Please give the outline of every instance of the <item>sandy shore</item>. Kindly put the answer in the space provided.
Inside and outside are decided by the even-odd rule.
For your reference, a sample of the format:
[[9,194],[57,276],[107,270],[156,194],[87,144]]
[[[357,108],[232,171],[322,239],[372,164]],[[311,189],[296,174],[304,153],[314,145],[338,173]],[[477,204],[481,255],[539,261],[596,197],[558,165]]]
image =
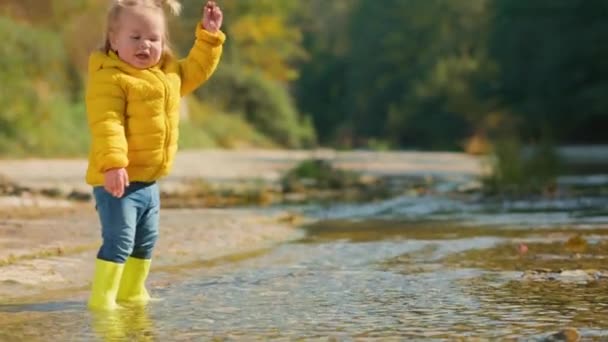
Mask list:
[[[360,172],[374,176],[389,176],[393,175],[464,176],[479,175],[483,168],[479,158],[461,153],[397,152],[376,152],[360,151],[338,152],[331,150],[299,151],[269,150],[244,150],[234,151],[212,150],[182,151],[177,154],[173,170],[160,184],[162,190],[169,194],[178,191],[181,187],[191,181],[204,180],[211,183],[223,182],[250,181],[275,182],[279,180],[283,173],[304,160],[313,158],[329,160],[336,167]],[[0,160],[0,176],[26,187],[34,189],[56,189],[65,194],[75,190],[81,192],[89,192],[89,187],[84,183],[87,161],[83,159],[44,159]]]
[[[85,294],[91,278],[95,255],[100,241],[100,230],[95,210],[91,202],[77,202],[33,196],[27,193],[17,196],[0,196],[0,303],[24,298],[49,297],[67,290]],[[178,154],[173,173],[159,184],[165,193],[178,192],[194,180],[203,180],[210,183],[250,181],[277,182],[283,173],[301,161],[312,158],[321,158],[331,161],[335,166],[377,176],[403,175],[407,174],[428,175],[470,176],[480,174],[482,167],[478,159],[459,153],[374,152],[300,151],[185,151]],[[162,274],[182,267],[220,258],[262,251],[273,245],[300,237],[301,231],[277,217],[257,210],[223,209],[219,210],[205,209],[181,210],[163,209],[161,220],[161,236],[155,253],[150,284],[153,288],[176,276],[162,278]],[[86,159],[62,160],[29,159],[25,160],[0,160],[0,178],[33,190],[56,189],[60,193],[80,192],[91,193],[83,178],[86,168]]]
[[[94,210],[91,206],[80,205],[69,210],[40,215],[35,218],[20,217],[0,219],[0,303],[5,302],[62,296],[61,292],[69,291],[73,294],[87,291],[92,275],[95,255],[100,242],[99,224]],[[181,267],[195,266],[205,262],[263,251],[275,245],[301,236],[301,232],[292,226],[280,222],[280,217],[261,214],[246,210],[232,209],[215,210],[211,209],[175,210],[162,210],[161,217],[161,235],[155,253],[150,281],[150,287],[161,286],[169,279],[176,280],[175,276],[163,277],[162,273],[177,271]]]

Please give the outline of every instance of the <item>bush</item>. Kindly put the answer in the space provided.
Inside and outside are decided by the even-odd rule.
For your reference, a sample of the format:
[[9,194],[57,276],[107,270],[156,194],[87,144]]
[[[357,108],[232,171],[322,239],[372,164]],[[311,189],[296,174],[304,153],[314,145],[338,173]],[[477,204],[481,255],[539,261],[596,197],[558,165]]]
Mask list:
[[189,119],[184,121],[180,125],[180,147],[193,149],[196,148],[225,148],[248,147],[274,147],[271,140],[255,130],[252,126],[237,115],[223,113],[212,106],[202,104],[194,97],[188,97],[185,103],[181,105],[188,105],[188,113]]
[[61,37],[55,33],[41,29],[36,29],[24,24],[15,22],[6,17],[0,16],[0,32],[3,32],[3,42],[0,46],[0,78],[4,84],[0,95],[0,152],[4,155],[69,155],[80,154],[86,151],[86,117],[83,104],[73,104],[68,101],[71,96],[70,82],[67,78],[69,68]]
[[301,118],[297,112],[294,104],[286,87],[276,81],[271,80],[263,76],[260,72],[246,71],[232,65],[226,65],[220,67],[213,77],[213,82],[199,89],[196,94],[203,100],[209,99],[231,113],[241,113],[247,121],[261,132],[282,146],[293,148],[309,147],[315,144],[315,135],[311,120],[307,118]]
[[12,137],[0,134],[0,154],[4,156],[8,155],[22,157],[28,156],[49,157],[64,157],[83,156],[87,154],[89,143],[89,136],[87,127],[85,107],[83,103],[71,103],[59,97],[45,104],[45,110],[48,114],[41,118],[28,117],[20,120],[17,134]]
[[347,188],[359,184],[360,175],[354,172],[334,168],[329,161],[318,159],[312,159],[303,161],[287,172],[282,179],[282,185],[284,192],[297,192],[307,188],[325,189],[338,190]]
[[485,192],[490,194],[521,195],[538,194],[555,185],[555,181],[559,170],[559,161],[552,145],[548,142],[544,142],[538,145],[525,150],[519,140],[513,138],[500,140],[494,144],[494,151],[490,161],[490,174],[483,179]]

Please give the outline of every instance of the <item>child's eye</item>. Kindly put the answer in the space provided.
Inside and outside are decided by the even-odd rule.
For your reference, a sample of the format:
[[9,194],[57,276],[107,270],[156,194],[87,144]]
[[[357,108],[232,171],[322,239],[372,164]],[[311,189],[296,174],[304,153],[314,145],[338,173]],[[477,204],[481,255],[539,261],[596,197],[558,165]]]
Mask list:
[[131,39],[135,40],[139,40],[140,38],[140,36],[131,36]]
[[157,37],[152,37],[150,40],[150,41],[155,42],[159,41],[159,38]]

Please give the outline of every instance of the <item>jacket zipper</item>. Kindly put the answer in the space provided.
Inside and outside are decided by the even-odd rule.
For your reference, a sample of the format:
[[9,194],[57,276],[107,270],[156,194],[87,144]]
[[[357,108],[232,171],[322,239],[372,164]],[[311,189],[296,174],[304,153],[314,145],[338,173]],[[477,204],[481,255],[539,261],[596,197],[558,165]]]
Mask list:
[[158,71],[153,71],[154,75],[160,80],[163,85],[164,89],[164,98],[165,106],[163,115],[164,119],[166,133],[165,136],[165,141],[163,151],[163,161],[160,167],[158,172],[157,177],[159,177],[165,167],[168,160],[168,149],[170,141],[171,125],[169,121],[169,116],[168,112],[169,106],[168,101],[169,103],[169,90],[165,79],[160,75]]

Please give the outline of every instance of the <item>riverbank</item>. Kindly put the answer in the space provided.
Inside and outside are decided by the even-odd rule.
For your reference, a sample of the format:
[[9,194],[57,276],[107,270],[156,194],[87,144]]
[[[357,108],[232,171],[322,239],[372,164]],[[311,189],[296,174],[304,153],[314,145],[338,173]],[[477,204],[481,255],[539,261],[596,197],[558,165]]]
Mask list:
[[[387,327],[395,333],[458,336],[463,326],[469,336],[498,336],[503,304],[509,328],[500,331],[501,336],[543,336],[549,331],[560,331],[565,325],[605,327],[594,318],[603,314],[595,299],[606,287],[605,253],[606,239],[606,178],[602,174],[560,177],[557,184],[577,192],[556,191],[545,197],[506,199],[480,197],[476,172],[482,169],[475,159],[456,154],[424,153],[338,153],[329,161],[341,170],[354,171],[361,177],[381,180],[382,187],[391,187],[401,195],[378,201],[311,201],[308,205],[248,206],[249,210],[225,203],[224,209],[210,209],[207,194],[194,198],[186,197],[200,186],[253,186],[273,188],[282,186],[281,176],[303,160],[329,160],[311,154],[261,153],[256,156],[218,152],[215,160],[205,153],[184,155],[191,165],[210,169],[184,168],[182,178],[167,179],[177,191],[170,193],[163,180],[165,200],[172,200],[162,211],[161,237],[148,286],[154,295],[173,299],[171,306],[155,307],[154,316],[161,324],[157,334],[174,337],[173,323],[180,325],[203,306],[209,320],[198,323],[205,328],[194,333],[217,332],[257,334],[248,330],[247,319],[254,316],[261,323],[257,304],[284,303],[286,310],[279,322],[298,322],[297,326],[285,326],[282,334],[298,333],[314,313],[316,300],[297,302],[309,294],[330,293],[329,302],[348,307],[362,302],[365,314],[353,334],[370,322],[375,323],[386,302],[400,304],[405,292],[408,299],[406,308],[390,307],[389,314],[417,312],[417,316],[401,316],[409,323]],[[8,305],[4,309],[21,311],[5,315],[7,336],[25,336],[22,332],[50,333],[40,322],[51,322],[49,330],[60,334],[87,331],[87,327],[75,326],[66,308],[79,306],[74,315],[80,315],[87,296],[100,231],[91,199],[73,199],[13,181],[0,201],[0,303],[30,303],[34,305]],[[38,178],[38,184],[74,171],[67,166],[75,161],[13,161],[12,167],[23,166],[22,182]],[[30,169],[34,164],[42,170],[53,165],[62,171],[48,176]],[[429,305],[427,291],[439,286],[445,289],[434,293],[441,305]],[[552,304],[569,306],[562,318],[546,308]],[[477,305],[463,310],[462,304],[479,302],[490,302],[491,312]],[[304,332],[314,331],[320,323],[313,320]],[[305,312],[307,316],[284,320],[290,314]],[[339,326],[347,332],[353,317],[344,316],[349,321]],[[598,331],[582,330],[583,336],[598,336]],[[401,326],[411,327],[423,323],[417,330],[400,331]],[[529,302],[531,293],[547,302]],[[518,312],[520,325],[513,325],[513,312]],[[498,318],[497,322],[486,321],[486,313]],[[368,310],[374,303],[383,303],[377,310]],[[45,312],[50,308],[59,308],[60,314]],[[585,312],[572,318],[567,312]],[[434,318],[433,331],[425,331]],[[32,309],[40,320],[31,320]],[[305,176],[299,185],[310,184]],[[249,304],[234,309],[237,302]],[[378,295],[368,292],[378,287]],[[351,175],[337,171],[339,177]],[[312,305],[303,311],[301,304]]]
[[[0,302],[9,302],[22,299],[42,297],[46,299],[71,291],[70,297],[86,292],[92,275],[95,256],[100,242],[100,231],[96,214],[92,206],[80,204],[63,210],[24,211],[9,218],[0,219]],[[170,209],[162,211],[161,222],[161,236],[154,256],[150,286],[152,290],[179,278],[180,269],[214,262],[227,258],[234,258],[264,251],[276,244],[298,238],[301,232],[277,215],[265,215],[250,210],[230,209],[217,210],[211,209],[186,210]]]
[[[153,289],[169,279],[174,282],[180,267],[240,256],[262,251],[276,244],[298,238],[301,233],[296,227],[293,217],[284,212],[271,214],[259,209],[210,209],[222,203],[213,203],[208,193],[192,198],[202,187],[224,189],[238,187],[241,195],[253,187],[257,189],[277,189],[285,172],[304,160],[317,159],[327,160],[340,169],[358,171],[363,177],[380,178],[409,175],[428,179],[434,177],[455,177],[459,179],[471,179],[482,170],[477,158],[455,153],[373,152],[340,152],[322,151],[185,151],[178,154],[173,173],[160,183],[164,199],[161,220],[161,236],[156,252],[150,284]],[[98,220],[90,196],[90,188],[83,182],[86,160],[28,159],[28,160],[0,160],[0,302],[7,302],[26,297],[51,297],[64,291],[85,293],[92,274],[93,261],[100,241]],[[162,277],[167,272],[172,273],[170,277]]]
[[[182,151],[177,154],[172,173],[160,183],[162,193],[169,197],[189,192],[196,186],[222,187],[226,188],[250,185],[256,187],[266,186],[271,189],[277,185],[285,173],[303,161],[313,159],[326,160],[339,169],[357,171],[368,177],[383,177],[415,175],[427,177],[476,177],[484,170],[479,158],[460,153],[394,152],[375,152],[359,151],[339,152],[332,150],[299,151],[273,150],[201,150],[199,151]],[[0,160],[0,194],[11,194],[34,193],[56,198],[85,199],[90,195],[90,188],[83,182],[87,164],[86,159],[27,159],[23,160]]]

